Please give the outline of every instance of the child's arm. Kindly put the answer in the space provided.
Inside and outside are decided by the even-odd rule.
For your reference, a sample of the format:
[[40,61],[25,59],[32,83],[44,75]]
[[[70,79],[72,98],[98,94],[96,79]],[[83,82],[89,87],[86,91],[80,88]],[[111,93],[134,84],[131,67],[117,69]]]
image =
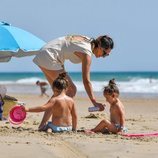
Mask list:
[[73,102],[72,112],[71,110],[72,120],[72,130],[75,131],[76,131],[77,127],[77,115],[76,108]]
[[39,130],[41,130],[49,119],[51,117],[52,113],[52,109],[55,103],[55,99],[53,98],[51,98],[47,103],[41,106],[34,107],[32,108],[28,108],[24,106],[23,106],[26,112],[41,112],[45,111],[44,115],[43,116],[42,120],[39,126]]
[[41,106],[34,107],[32,108],[28,108],[25,106],[23,106],[26,112],[42,112],[48,110],[50,108],[52,108],[55,102],[55,100],[54,99],[50,99],[47,103]]
[[43,129],[43,128],[46,124],[49,119],[52,115],[52,111],[53,110],[49,109],[46,111],[45,112],[43,116],[42,120],[38,128],[39,130],[39,131]]
[[121,110],[123,109],[119,107],[119,110],[118,108],[120,115],[120,127],[119,131],[122,131],[125,125],[125,115],[123,110]]

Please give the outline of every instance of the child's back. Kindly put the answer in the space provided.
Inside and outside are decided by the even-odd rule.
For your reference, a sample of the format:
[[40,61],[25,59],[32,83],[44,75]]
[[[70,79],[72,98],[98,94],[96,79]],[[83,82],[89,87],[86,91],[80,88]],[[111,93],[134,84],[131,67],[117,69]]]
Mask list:
[[72,124],[72,118],[73,118],[72,114],[74,107],[74,103],[73,99],[65,95],[63,96],[60,95],[57,97],[51,99],[54,101],[54,106],[52,108],[52,124],[53,124],[57,126],[71,126]]
[[[28,112],[40,112],[45,111],[43,118],[39,126],[39,130],[41,131],[42,130],[47,131],[48,129],[52,129],[53,132],[57,132],[66,131],[76,130],[77,126],[77,115],[73,99],[67,96],[66,93],[66,89],[68,86],[68,82],[65,77],[66,77],[66,73],[63,73],[62,75],[61,73],[57,79],[53,81],[52,89],[53,89],[54,94],[50,100],[45,104],[44,105],[32,108],[28,108],[24,107],[25,111]],[[51,117],[51,122],[48,122],[48,121]]]

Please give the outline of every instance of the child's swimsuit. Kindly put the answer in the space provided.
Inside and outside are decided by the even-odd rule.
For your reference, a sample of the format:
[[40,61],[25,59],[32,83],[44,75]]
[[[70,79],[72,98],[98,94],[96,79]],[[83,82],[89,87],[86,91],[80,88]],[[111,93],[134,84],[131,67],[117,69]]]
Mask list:
[[119,124],[115,124],[116,129],[121,129],[123,133],[124,132],[127,132],[129,130],[125,127],[123,127]]
[[48,124],[46,126],[46,130],[49,128],[51,128],[53,132],[59,132],[68,131],[72,131],[72,126],[65,126],[67,127],[60,126],[56,126],[51,123],[53,122],[48,122]]

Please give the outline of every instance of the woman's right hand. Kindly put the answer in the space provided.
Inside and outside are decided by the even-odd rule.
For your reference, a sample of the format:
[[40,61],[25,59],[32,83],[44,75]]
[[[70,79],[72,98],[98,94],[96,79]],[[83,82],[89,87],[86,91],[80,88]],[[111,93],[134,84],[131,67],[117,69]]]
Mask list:
[[105,108],[105,104],[99,103],[100,102],[96,102],[92,104],[95,105],[93,106],[99,107],[100,110],[98,111],[103,111]]

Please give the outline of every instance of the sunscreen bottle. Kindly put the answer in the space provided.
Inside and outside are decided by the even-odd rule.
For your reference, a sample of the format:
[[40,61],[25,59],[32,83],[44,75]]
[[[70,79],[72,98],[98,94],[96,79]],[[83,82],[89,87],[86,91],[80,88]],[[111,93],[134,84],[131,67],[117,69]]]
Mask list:
[[99,111],[101,109],[99,107],[93,106],[94,107],[90,107],[89,106],[88,111],[91,112]]

